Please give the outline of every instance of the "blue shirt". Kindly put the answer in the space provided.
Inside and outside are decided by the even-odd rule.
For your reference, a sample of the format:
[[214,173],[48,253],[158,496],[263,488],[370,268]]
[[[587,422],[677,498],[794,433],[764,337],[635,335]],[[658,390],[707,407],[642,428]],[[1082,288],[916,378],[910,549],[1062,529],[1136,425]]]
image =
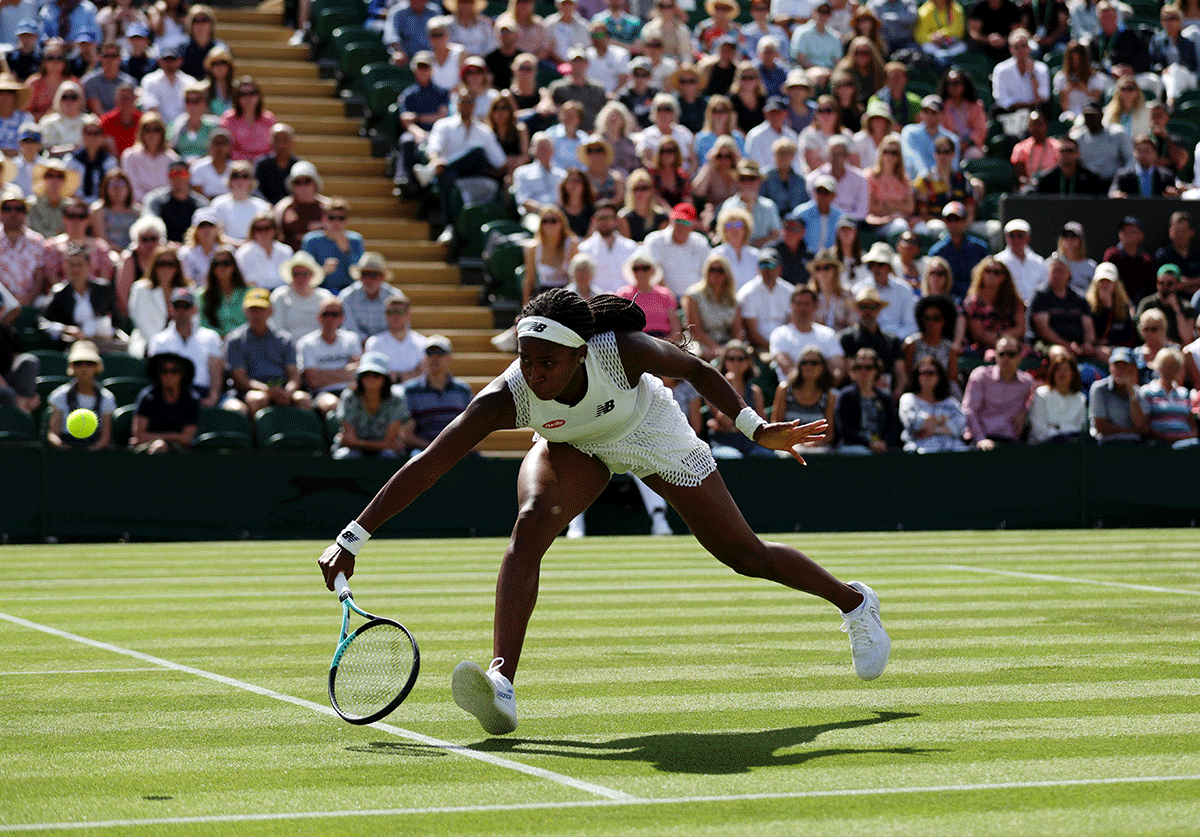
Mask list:
[[82,0],[70,14],[68,20],[69,32],[63,33],[59,31],[60,8],[56,2],[50,2],[41,11],[41,22],[43,34],[43,42],[49,38],[60,37],[69,44],[76,44],[81,33],[90,33],[98,45],[103,40],[97,21],[97,7],[89,0]]
[[390,46],[398,46],[410,59],[418,50],[432,50],[427,34],[427,25],[429,20],[442,14],[439,7],[429,2],[421,13],[415,12],[407,4],[397,9],[392,17],[392,25],[390,30],[385,32],[384,41]]
[[232,330],[226,338],[226,362],[229,369],[243,369],[249,378],[271,385],[283,386],[288,381],[288,367],[296,367],[295,345],[288,333],[270,329],[263,335],[255,334],[247,323]]
[[318,264],[323,266],[326,259],[333,258],[338,259],[338,270],[326,274],[320,286],[335,294],[352,284],[353,280],[348,272],[351,265],[357,264],[364,251],[364,244],[362,234],[347,230],[346,235],[350,247],[349,252],[343,252],[333,240],[327,237],[323,231],[315,230],[305,234],[302,240],[301,249],[312,255]]
[[935,143],[937,139],[943,136],[951,140],[955,147],[954,162],[954,169],[959,165],[960,144],[958,138],[945,129],[939,126],[937,133],[931,137],[922,122],[918,122],[904,126],[900,132],[906,171],[911,180],[935,167],[936,162]]
[[951,294],[957,303],[961,303],[965,297],[970,285],[972,268],[990,254],[990,248],[984,240],[971,234],[966,234],[961,246],[956,247],[949,235],[943,237],[929,249],[928,256],[939,256],[945,259],[950,266],[953,279]]
[[822,218],[815,200],[806,202],[788,214],[788,218],[798,218],[806,224],[805,239],[805,246],[811,253],[816,253],[822,249],[834,246],[836,242],[836,229],[837,223],[844,213],[835,206],[831,206],[825,222],[826,226],[825,235],[821,235]]
[[786,215],[795,208],[809,201],[809,196],[806,186],[805,178],[791,171],[787,184],[784,184],[777,169],[772,168],[767,170],[764,180],[760,188],[760,194],[775,203],[781,216]]
[[406,405],[415,422],[414,433],[420,438],[431,441],[455,418],[465,410],[472,397],[472,388],[449,375],[444,389],[439,390],[429,384],[424,374],[405,383],[403,388]]
[[448,91],[431,82],[426,88],[415,83],[406,88],[400,95],[401,110],[419,115],[429,115],[436,114],[442,106],[449,109],[450,99]]

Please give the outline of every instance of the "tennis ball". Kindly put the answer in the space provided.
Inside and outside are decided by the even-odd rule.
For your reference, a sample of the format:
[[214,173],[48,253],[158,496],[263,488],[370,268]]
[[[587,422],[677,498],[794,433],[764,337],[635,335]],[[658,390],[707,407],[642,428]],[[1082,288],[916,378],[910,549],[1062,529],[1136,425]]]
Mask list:
[[87,438],[95,432],[98,426],[98,418],[92,410],[86,409],[76,409],[69,414],[66,425],[69,433],[76,438]]

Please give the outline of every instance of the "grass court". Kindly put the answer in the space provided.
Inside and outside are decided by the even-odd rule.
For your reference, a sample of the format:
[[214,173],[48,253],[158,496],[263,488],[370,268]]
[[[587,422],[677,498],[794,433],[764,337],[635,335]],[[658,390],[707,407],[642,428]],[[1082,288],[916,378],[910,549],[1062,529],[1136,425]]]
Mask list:
[[490,738],[450,699],[449,672],[459,660],[489,661],[494,580],[504,542],[493,540],[374,541],[364,550],[352,586],[362,607],[403,621],[421,641],[422,675],[408,701],[380,724],[355,728],[332,715],[324,688],[341,612],[314,564],[324,542],[22,546],[0,547],[7,573],[0,610],[0,833],[116,835],[326,835],[338,832],[419,835],[679,835],[972,835],[1181,835],[1200,835],[1200,539],[1195,530],[1105,531],[784,535],[842,578],[863,580],[878,591],[894,648],[887,672],[869,684],[855,678],[837,612],[824,602],[729,572],[688,537],[559,540],[544,561],[541,593],[516,685],[521,725],[510,737]]

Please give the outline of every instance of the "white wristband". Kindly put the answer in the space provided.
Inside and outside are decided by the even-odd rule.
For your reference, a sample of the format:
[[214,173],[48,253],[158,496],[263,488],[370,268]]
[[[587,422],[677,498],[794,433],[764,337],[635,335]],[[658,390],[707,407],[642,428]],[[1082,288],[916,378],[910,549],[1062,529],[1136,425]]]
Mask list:
[[741,410],[736,418],[735,423],[736,428],[744,435],[752,440],[754,439],[754,434],[757,429],[766,425],[767,423],[752,407],[748,406]]
[[372,537],[356,520],[351,520],[338,535],[335,541],[337,545],[356,556],[363,544]]

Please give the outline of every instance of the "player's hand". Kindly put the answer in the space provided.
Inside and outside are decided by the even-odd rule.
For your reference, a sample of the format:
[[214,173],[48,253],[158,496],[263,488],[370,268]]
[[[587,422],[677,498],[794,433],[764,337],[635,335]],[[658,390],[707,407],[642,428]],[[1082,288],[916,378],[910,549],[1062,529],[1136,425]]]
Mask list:
[[334,591],[334,581],[339,573],[344,573],[347,579],[353,577],[355,562],[355,556],[335,543],[326,548],[318,560],[326,585],[330,591]]
[[821,419],[802,425],[799,420],[766,424],[755,436],[755,442],[769,449],[789,452],[801,465],[806,463],[798,448],[822,444],[826,439],[828,424],[826,420]]

